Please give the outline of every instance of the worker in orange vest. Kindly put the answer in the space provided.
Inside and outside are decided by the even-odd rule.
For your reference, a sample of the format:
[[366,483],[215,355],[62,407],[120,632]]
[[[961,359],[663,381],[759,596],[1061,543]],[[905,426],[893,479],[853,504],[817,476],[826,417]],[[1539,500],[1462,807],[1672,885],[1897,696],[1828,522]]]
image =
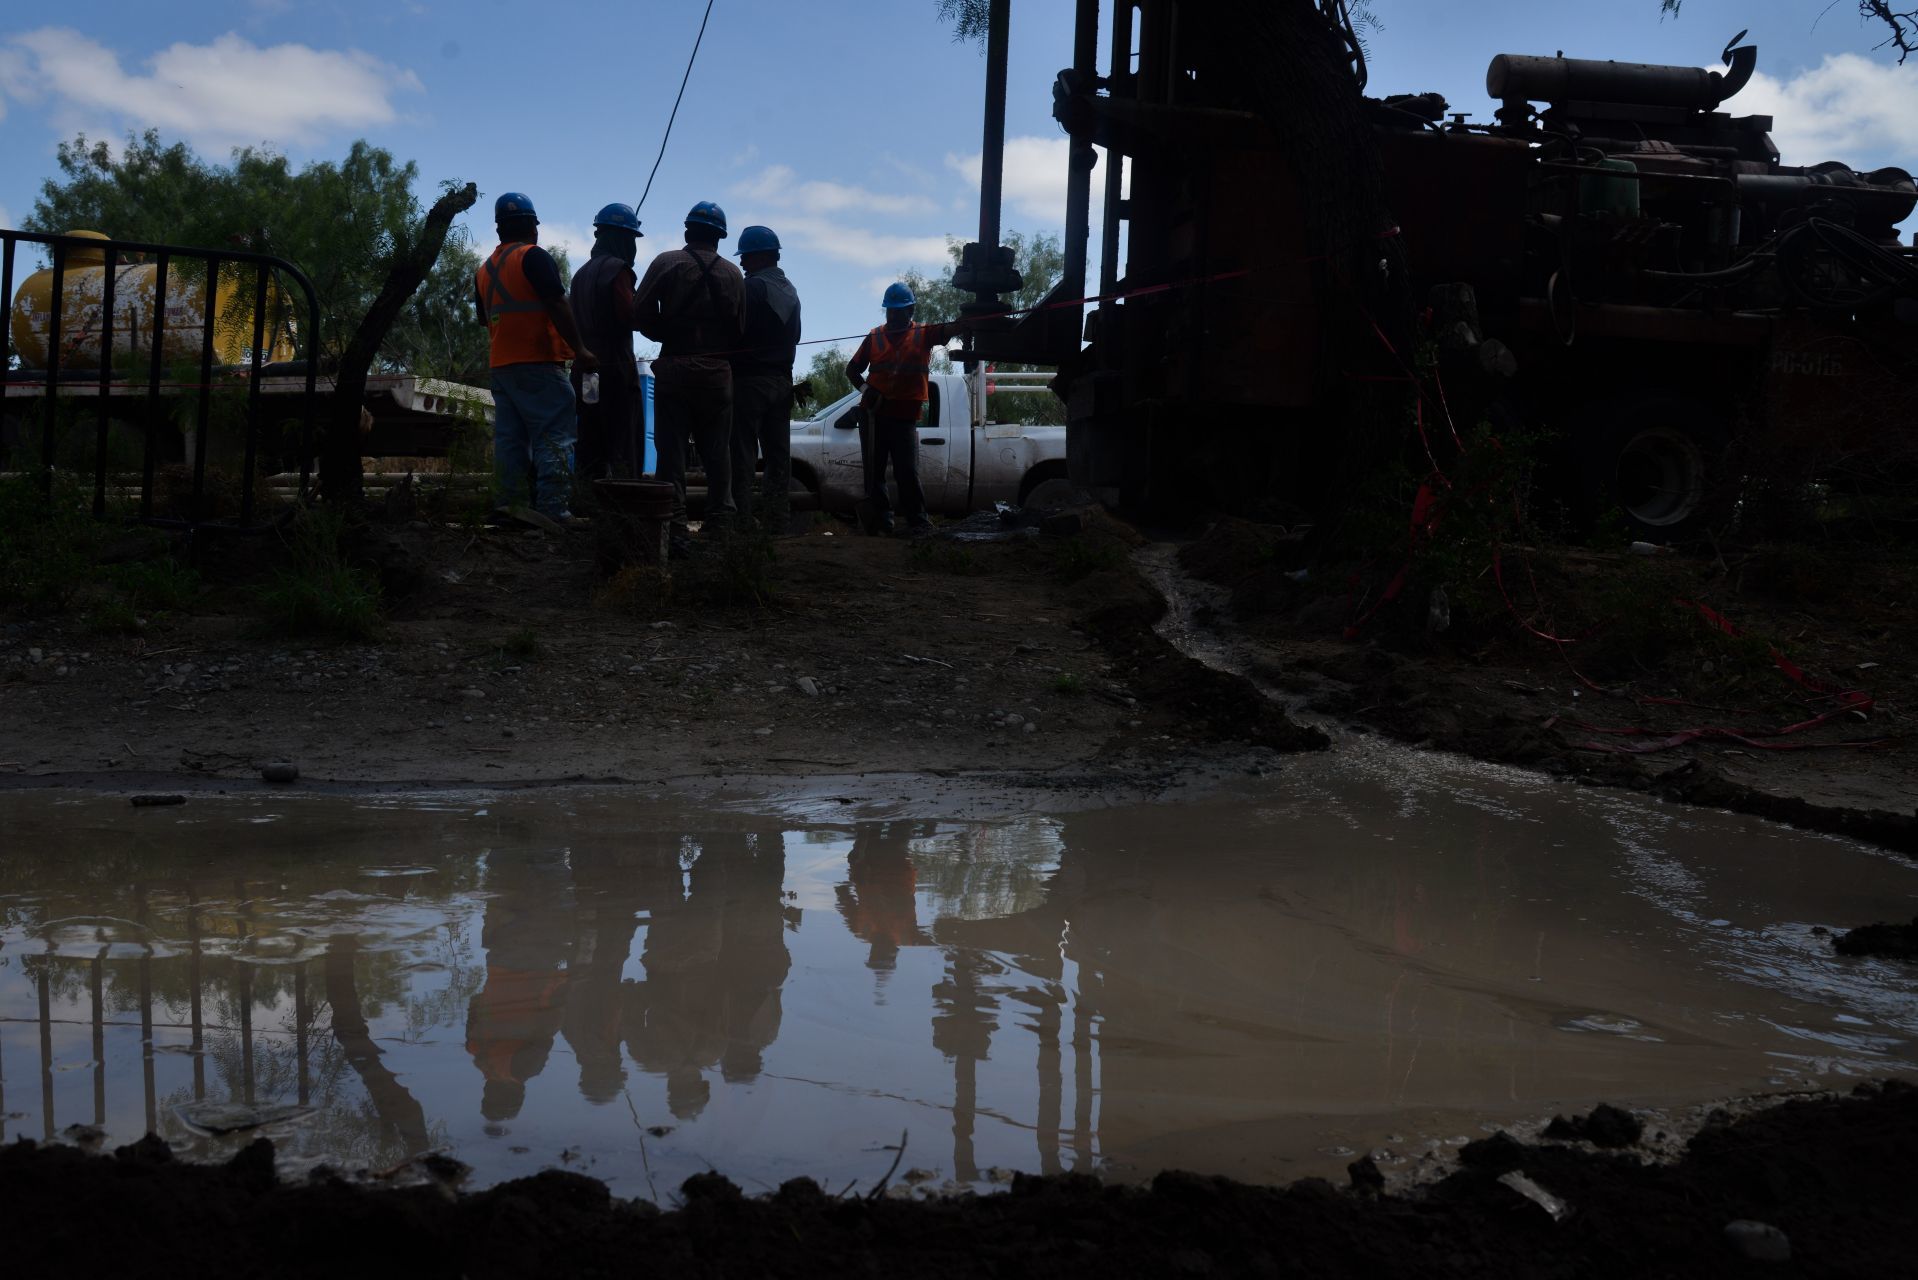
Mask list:
[[572,454],[577,432],[576,404],[565,364],[570,359],[583,373],[597,370],[598,360],[582,341],[555,261],[538,243],[538,219],[531,199],[510,191],[496,200],[495,217],[500,244],[476,272],[475,283],[480,319],[489,328],[489,360],[494,407],[495,517],[525,503],[525,482],[529,467],[536,475],[535,504],[540,514],[563,524],[571,519]]
[[885,290],[882,302],[887,322],[869,332],[847,365],[846,372],[852,387],[861,391],[865,422],[862,429],[866,502],[872,518],[861,522],[868,533],[894,533],[893,513],[885,485],[886,465],[890,460],[909,532],[919,533],[930,530],[931,525],[917,472],[918,422],[929,395],[929,367],[933,348],[951,340],[962,329],[959,323],[921,325],[912,323],[917,299],[905,283],[894,283]]

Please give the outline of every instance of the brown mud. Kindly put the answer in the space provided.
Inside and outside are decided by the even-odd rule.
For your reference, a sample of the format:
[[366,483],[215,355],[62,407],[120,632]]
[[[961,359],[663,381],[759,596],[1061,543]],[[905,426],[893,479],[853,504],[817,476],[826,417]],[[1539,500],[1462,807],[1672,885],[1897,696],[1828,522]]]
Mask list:
[[91,634],[84,600],[65,616],[10,621],[0,635],[0,784],[162,788],[168,779],[257,780],[265,762],[295,761],[304,785],[706,781],[738,777],[991,774],[1045,788],[1160,786],[1196,747],[1255,753],[1323,745],[1323,738],[1248,695],[1248,686],[1180,656],[1150,631],[1163,602],[1123,567],[1130,531],[1096,518],[1082,534],[1015,545],[985,544],[930,556],[903,541],[861,538],[829,523],[777,542],[765,606],[709,607],[687,600],[609,599],[595,573],[591,533],[492,532],[421,522],[375,528],[365,555],[384,583],[389,615],[375,641],[350,643],[263,637],[250,597],[273,548],[230,544],[208,550],[201,570],[210,584],[191,609],[152,620],[137,637]]
[[[523,1276],[527,1275],[1010,1276],[1318,1275],[1334,1276],[1747,1275],[1754,1267],[1727,1226],[1759,1222],[1784,1233],[1793,1275],[1886,1276],[1908,1273],[1918,1236],[1910,1189],[1918,1183],[1918,1089],[1891,1083],[1861,1086],[1852,1096],[1796,1100],[1700,1130],[1669,1165],[1576,1142],[1524,1144],[1500,1134],[1464,1148],[1456,1171],[1423,1190],[1383,1195],[1365,1161],[1355,1163],[1348,1190],[1312,1178],[1278,1189],[1168,1171],[1144,1188],[1112,1186],[1084,1176],[1017,1179],[1006,1194],[927,1201],[824,1190],[803,1177],[753,1199],[716,1173],[688,1178],[672,1211],[613,1198],[600,1182],[555,1170],[467,1195],[451,1189],[455,1170],[440,1162],[420,1186],[368,1191],[320,1171],[298,1184],[275,1179],[271,1144],[260,1139],[222,1167],[179,1163],[157,1138],[120,1148],[111,1158],[23,1141],[0,1150],[0,1197],[15,1224],[8,1259],[25,1274]],[[1555,1217],[1528,1188],[1562,1209]]]
[[[1773,549],[1712,561],[1597,554],[1574,548],[1531,558],[1525,622],[1583,637],[1561,646],[1528,634],[1487,575],[1472,584],[1476,614],[1454,601],[1446,632],[1434,631],[1427,592],[1416,589],[1347,636],[1362,588],[1343,578],[1334,586],[1297,581],[1292,566],[1304,563],[1297,534],[1238,521],[1221,521],[1179,554],[1186,571],[1229,592],[1229,620],[1261,683],[1286,692],[1306,709],[1407,742],[1700,806],[1733,810],[1918,855],[1918,777],[1911,731],[1918,700],[1918,655],[1903,611],[1918,574],[1892,556],[1809,562],[1799,551]],[[1701,728],[1777,728],[1808,719],[1836,705],[1785,679],[1767,651],[1773,643],[1801,668],[1837,687],[1867,687],[1876,701],[1868,715],[1846,712],[1798,733],[1744,743],[1716,733],[1644,755],[1617,750]],[[1741,628],[1737,639],[1716,635],[1680,601],[1706,602]],[[1806,591],[1802,578],[1822,570],[1849,587]]]

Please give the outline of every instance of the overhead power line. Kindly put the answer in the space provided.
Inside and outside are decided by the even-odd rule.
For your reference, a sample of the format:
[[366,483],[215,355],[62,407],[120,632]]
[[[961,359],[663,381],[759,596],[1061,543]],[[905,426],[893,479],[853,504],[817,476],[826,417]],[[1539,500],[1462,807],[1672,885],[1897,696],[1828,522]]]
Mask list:
[[713,0],[707,0],[702,21],[663,135],[659,151],[636,209],[642,208],[664,155],[677,113],[693,68],[713,6]]

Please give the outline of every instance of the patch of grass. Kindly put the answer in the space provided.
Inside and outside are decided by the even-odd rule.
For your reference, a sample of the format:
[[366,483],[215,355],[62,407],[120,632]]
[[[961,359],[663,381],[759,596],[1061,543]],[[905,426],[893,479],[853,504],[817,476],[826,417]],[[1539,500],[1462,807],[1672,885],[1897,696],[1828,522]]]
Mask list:
[[674,574],[676,596],[690,603],[719,608],[760,608],[772,603],[776,554],[771,536],[755,530],[731,529],[706,542]]
[[544,648],[537,632],[531,628],[521,628],[508,635],[502,645],[503,652],[513,656],[526,659],[536,659],[544,655]]
[[921,538],[908,544],[907,553],[909,562],[913,568],[923,571],[944,573],[960,576],[977,576],[988,572],[990,566],[978,552],[971,548],[929,538]]
[[1063,696],[1072,697],[1083,696],[1087,689],[1082,677],[1075,673],[1061,672],[1052,680],[1050,687],[1053,693]]
[[1050,555],[1050,571],[1065,582],[1075,582],[1099,572],[1121,568],[1127,561],[1127,549],[1118,543],[1079,536],[1058,541]]
[[108,573],[108,580],[132,607],[149,611],[182,609],[192,604],[202,590],[202,581],[197,571],[169,557],[117,566]]
[[94,558],[105,534],[103,527],[91,518],[85,494],[72,478],[58,475],[50,496],[42,492],[38,476],[24,472],[0,478],[0,612],[45,613],[64,609],[94,574]]
[[283,636],[322,635],[344,640],[365,640],[376,636],[381,620],[381,600],[377,579],[348,563],[343,552],[344,520],[335,513],[317,509],[304,512],[285,541],[291,563],[274,571],[268,582],[254,592],[267,632]]
[[124,599],[116,596],[110,596],[97,601],[87,612],[85,619],[88,630],[94,634],[105,636],[137,634],[143,630],[143,623],[134,606]]
[[598,608],[628,613],[643,617],[654,617],[665,611],[672,601],[674,592],[674,579],[670,574],[655,566],[633,563],[621,569],[595,592],[594,602]]

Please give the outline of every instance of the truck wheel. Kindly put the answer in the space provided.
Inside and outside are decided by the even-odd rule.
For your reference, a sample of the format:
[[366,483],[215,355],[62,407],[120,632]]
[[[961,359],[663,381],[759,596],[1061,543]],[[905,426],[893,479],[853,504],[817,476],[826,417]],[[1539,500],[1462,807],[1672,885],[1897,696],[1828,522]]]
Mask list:
[[1078,502],[1077,491],[1068,479],[1054,478],[1038,482],[1026,495],[1022,506],[1029,509],[1046,510],[1074,505]]
[[1704,403],[1674,396],[1656,395],[1608,401],[1587,415],[1577,428],[1574,452],[1579,464],[1582,505],[1593,519],[1617,508],[1633,532],[1660,541],[1688,535],[1700,524],[1715,490],[1721,485],[1726,433],[1722,416]]

